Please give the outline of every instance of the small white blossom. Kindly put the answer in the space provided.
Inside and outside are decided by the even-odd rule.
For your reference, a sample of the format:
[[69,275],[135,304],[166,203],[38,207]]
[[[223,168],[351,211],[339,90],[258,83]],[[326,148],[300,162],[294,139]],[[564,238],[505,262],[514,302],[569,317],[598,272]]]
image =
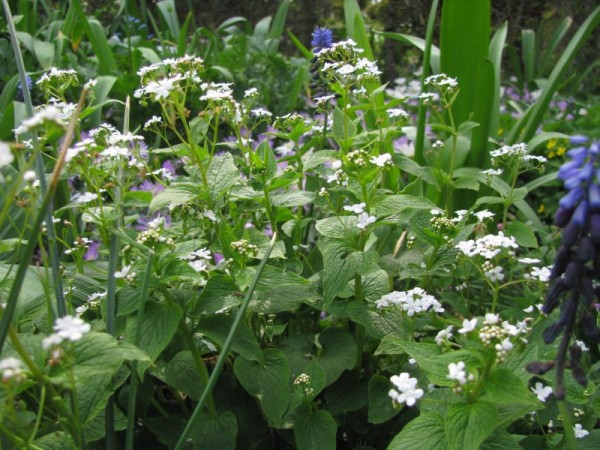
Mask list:
[[464,326],[457,331],[461,334],[466,334],[470,332],[474,331],[477,325],[477,318],[474,318],[470,320],[464,318],[462,325]]
[[533,258],[522,258],[518,259],[518,261],[524,264],[537,264],[541,262],[539,259]]
[[208,266],[204,261],[200,260],[196,260],[188,263],[192,268],[198,272],[205,271],[208,267]]
[[6,382],[11,379],[17,380],[21,379],[24,366],[20,360],[13,357],[8,357],[0,360],[0,373],[2,373],[2,381]]
[[465,362],[461,361],[457,363],[449,363],[448,368],[449,373],[446,377],[452,380],[456,380],[462,385],[466,384],[467,380],[467,377],[465,369]]
[[530,388],[531,390],[537,397],[541,402],[546,402],[547,398],[553,393],[552,387],[548,386],[544,386],[541,382],[536,382],[535,386],[534,388]]
[[0,143],[0,167],[11,164],[14,160],[14,156],[9,145],[7,143],[1,142]]
[[397,305],[411,317],[414,315],[432,310],[438,313],[444,312],[444,309],[438,300],[421,288],[417,287],[410,290],[401,292],[395,291],[385,295],[375,302],[378,308],[384,308],[393,305]]
[[362,202],[361,203],[352,205],[347,205],[342,208],[346,211],[347,211],[355,213],[355,214],[359,214],[364,212],[364,208],[366,207],[366,203]]
[[374,216],[369,216],[367,212],[363,212],[358,215],[358,221],[357,226],[360,230],[364,229],[369,225],[375,222],[376,222],[377,218]]
[[502,281],[504,280],[505,276],[503,272],[503,268],[500,266],[496,266],[491,269],[484,272],[484,274],[489,280],[493,282]]
[[143,127],[144,129],[148,129],[150,127],[155,124],[157,124],[157,125],[162,123],[162,117],[161,117],[154,115],[150,119],[146,121]]
[[78,194],[73,198],[73,202],[77,204],[83,204],[88,203],[97,199],[98,195],[94,193],[87,192],[83,192],[85,193]]
[[504,170],[500,169],[486,169],[488,170],[483,170],[482,173],[489,176],[498,176],[502,174]]
[[395,389],[391,389],[388,393],[394,404],[399,404],[406,403],[407,406],[413,406],[416,402],[419,399],[424,396],[424,391],[416,387],[418,380],[409,376],[411,375],[407,373],[402,373],[398,376],[394,374],[390,379],[391,383],[393,384]]
[[439,331],[435,338],[434,338],[437,345],[442,345],[443,341],[447,341],[453,337],[453,333],[452,332],[454,328],[453,326],[450,326],[445,329]]
[[66,340],[73,342],[80,340],[83,336],[91,330],[91,326],[80,318],[68,315],[56,319],[55,323],[53,327],[55,333],[43,340],[42,344],[45,349],[48,349],[61,343]]
[[584,342],[580,340],[576,340],[575,343],[578,347],[579,346],[582,352],[589,352],[589,348],[587,346]]
[[583,428],[581,424],[575,424],[574,428],[573,428],[575,435],[576,438],[579,439],[583,438],[589,435],[589,431],[588,431],[584,429]]
[[404,110],[400,108],[393,108],[388,110],[388,114],[390,118],[400,117],[405,119],[409,119],[409,114]]
[[390,165],[392,161],[392,157],[389,153],[385,153],[381,155],[376,157],[372,157],[370,160],[371,163],[379,167],[383,167],[386,165]]
[[490,313],[486,313],[485,316],[484,322],[482,322],[486,325],[493,325],[497,324],[500,320],[499,315],[497,314]]
[[483,211],[474,212],[473,215],[476,216],[479,222],[483,222],[485,219],[493,217],[495,214],[487,210],[481,210]]
[[119,278],[125,278],[130,273],[131,269],[131,265],[125,265],[120,271],[116,271],[114,274],[114,277],[118,279]]

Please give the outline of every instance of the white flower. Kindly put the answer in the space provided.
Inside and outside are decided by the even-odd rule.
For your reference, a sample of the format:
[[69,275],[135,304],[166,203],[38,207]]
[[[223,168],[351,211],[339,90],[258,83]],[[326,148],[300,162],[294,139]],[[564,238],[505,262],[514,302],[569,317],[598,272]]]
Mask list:
[[88,297],[88,301],[91,302],[96,301],[94,300],[100,299],[106,297],[107,293],[107,291],[103,292],[96,292],[92,294]]
[[399,306],[404,311],[411,317],[416,314],[432,310],[439,313],[443,312],[444,309],[437,299],[431,295],[427,294],[422,288],[417,287],[407,291],[400,292],[396,291],[392,292],[383,296],[375,303],[378,308],[388,307],[391,304]]
[[208,267],[206,263],[204,261],[200,260],[196,260],[188,263],[192,268],[198,272],[205,271]]
[[473,215],[475,215],[477,218],[479,222],[483,222],[485,219],[490,218],[494,216],[494,213],[491,212],[487,210],[481,210],[483,211],[474,212]]
[[352,212],[356,214],[360,214],[364,212],[364,208],[366,207],[366,203],[362,202],[361,203],[352,205],[347,205],[342,208],[346,211]]
[[0,167],[11,164],[14,160],[14,156],[9,145],[7,143],[1,142],[0,143]]
[[131,265],[126,265],[128,266],[124,266],[120,271],[116,271],[114,274],[114,277],[118,279],[119,278],[125,278],[129,273],[131,269]]
[[250,114],[258,118],[267,117],[271,117],[273,114],[269,111],[263,108],[255,108],[250,111]]
[[508,351],[512,350],[514,346],[510,340],[509,338],[505,338],[501,343],[495,345],[495,349],[498,351]]
[[90,79],[89,81],[84,84],[84,89],[89,90],[93,88],[93,87],[97,85],[97,79]]
[[457,331],[461,334],[465,334],[474,331],[477,325],[477,318],[474,318],[470,320],[466,319],[463,320],[463,327]]
[[23,180],[26,182],[31,184],[32,183],[36,181],[37,177],[36,178],[36,173],[32,170],[28,170],[23,173]]
[[532,267],[531,270],[530,274],[526,274],[524,278],[530,278],[539,280],[541,282],[548,282],[550,278],[551,270],[547,267],[541,267],[543,268],[536,267]]
[[576,339],[575,343],[578,347],[579,346],[582,352],[589,352],[589,349],[583,341],[577,340]]
[[88,192],[84,192],[75,196],[72,201],[77,204],[83,204],[88,203],[98,198],[98,194]]
[[465,362],[461,361],[457,363],[450,363],[448,366],[449,373],[447,376],[447,378],[458,381],[461,386],[467,382],[467,378],[465,368]]
[[375,222],[376,222],[377,218],[374,216],[369,216],[368,213],[364,212],[359,214],[358,219],[357,227],[362,230],[363,229],[364,229],[369,225]]
[[452,333],[454,326],[450,326],[445,329],[439,331],[435,338],[434,338],[437,345],[442,345],[443,342],[448,340],[452,338],[453,337],[453,333]]
[[486,325],[493,325],[497,324],[500,320],[499,315],[491,313],[486,313],[485,315],[485,319],[483,323]]
[[546,402],[547,398],[553,393],[552,387],[548,386],[544,386],[541,382],[536,382],[535,387],[536,388],[530,388],[531,390],[537,397],[541,402]]
[[480,172],[482,173],[489,176],[498,176],[502,174],[504,170],[500,169],[487,169]]
[[404,110],[400,108],[393,108],[388,110],[388,114],[390,118],[400,117],[405,118],[409,118],[409,114]]
[[0,371],[2,374],[2,380],[5,382],[12,378],[20,379],[22,374],[22,370],[24,367],[23,363],[20,360],[13,357],[7,357],[7,358],[0,360]]
[[489,270],[484,272],[484,274],[490,281],[495,282],[504,280],[505,276],[503,273],[503,268],[500,266],[496,266]]
[[532,313],[534,311],[534,307],[535,306],[531,305],[530,306],[522,310],[527,313]]
[[408,373],[402,373],[398,376],[394,374],[390,379],[395,388],[389,391],[389,395],[395,404],[400,404],[405,403],[409,407],[415,404],[417,399],[421,398],[424,394],[423,390],[416,387],[417,385],[417,378],[411,378]]
[[155,124],[159,125],[158,124],[162,123],[162,117],[161,117],[154,115],[153,114],[152,118],[145,122],[143,128],[146,129]]
[[203,212],[202,215],[207,218],[213,222],[217,222],[217,218],[215,214],[212,210],[207,210]]
[[443,211],[439,209],[432,209],[431,211],[430,209],[430,214],[434,216],[442,215],[443,213]]
[[575,424],[574,429],[575,436],[578,440],[579,439],[583,438],[589,435],[589,431],[583,429],[581,424]]
[[370,160],[371,163],[374,164],[379,167],[383,167],[387,164],[388,165],[390,165],[392,161],[392,157],[389,153],[385,153],[381,155],[376,157],[372,157]]
[[53,328],[55,333],[46,338],[42,342],[43,349],[48,349],[56,345],[61,344],[64,340],[68,340],[72,342],[76,342],[82,338],[84,334],[88,333],[91,329],[90,324],[86,323],[79,317],[75,317],[69,315],[58,318],[56,321]]

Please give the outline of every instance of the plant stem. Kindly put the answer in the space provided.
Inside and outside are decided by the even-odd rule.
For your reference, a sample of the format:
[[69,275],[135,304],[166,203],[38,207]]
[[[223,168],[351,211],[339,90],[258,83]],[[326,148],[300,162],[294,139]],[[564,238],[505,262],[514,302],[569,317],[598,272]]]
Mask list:
[[571,414],[571,410],[569,406],[565,400],[558,400],[557,403],[561,416],[561,420],[563,425],[563,432],[564,440],[569,450],[577,450],[579,447],[576,438],[574,430],[573,422]]

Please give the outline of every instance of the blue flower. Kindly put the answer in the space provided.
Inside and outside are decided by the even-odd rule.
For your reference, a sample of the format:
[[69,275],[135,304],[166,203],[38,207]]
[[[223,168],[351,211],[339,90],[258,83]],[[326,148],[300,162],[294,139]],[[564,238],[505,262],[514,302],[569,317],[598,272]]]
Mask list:
[[[550,277],[551,286],[546,295],[546,300],[542,310],[545,314],[549,314],[560,305],[560,315],[558,321],[549,326],[543,333],[544,341],[548,344],[552,342],[563,332],[555,361],[549,363],[535,363],[530,365],[529,370],[534,372],[556,367],[556,384],[555,391],[557,399],[563,399],[565,394],[564,379],[567,350],[573,334],[580,335],[595,343],[600,343],[600,329],[596,325],[594,314],[595,299],[600,292],[593,284],[600,274],[600,171],[599,166],[600,141],[590,142],[586,136],[576,136],[571,139],[571,144],[578,146],[566,153],[572,159],[561,166],[557,175],[564,183],[567,194],[560,200],[555,219],[556,225],[562,228],[562,242],[556,254]],[[576,349],[571,345],[570,352],[570,368],[574,377],[578,383],[585,385],[587,380]]]
[[315,51],[319,51],[324,48],[329,48],[333,43],[333,34],[331,30],[325,27],[317,27],[312,34],[312,38],[311,45]]

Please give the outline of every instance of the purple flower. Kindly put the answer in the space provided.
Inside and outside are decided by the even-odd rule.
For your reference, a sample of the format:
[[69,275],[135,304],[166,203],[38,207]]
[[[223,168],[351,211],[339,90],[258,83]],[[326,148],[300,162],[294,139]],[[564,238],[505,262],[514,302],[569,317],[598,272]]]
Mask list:
[[325,48],[329,48],[333,43],[333,34],[331,30],[325,27],[317,27],[312,34],[312,38],[311,45],[315,51],[319,51]]
[[87,250],[83,258],[85,260],[97,260],[99,256],[99,252],[100,242],[94,241],[90,241],[92,242],[89,242]]

